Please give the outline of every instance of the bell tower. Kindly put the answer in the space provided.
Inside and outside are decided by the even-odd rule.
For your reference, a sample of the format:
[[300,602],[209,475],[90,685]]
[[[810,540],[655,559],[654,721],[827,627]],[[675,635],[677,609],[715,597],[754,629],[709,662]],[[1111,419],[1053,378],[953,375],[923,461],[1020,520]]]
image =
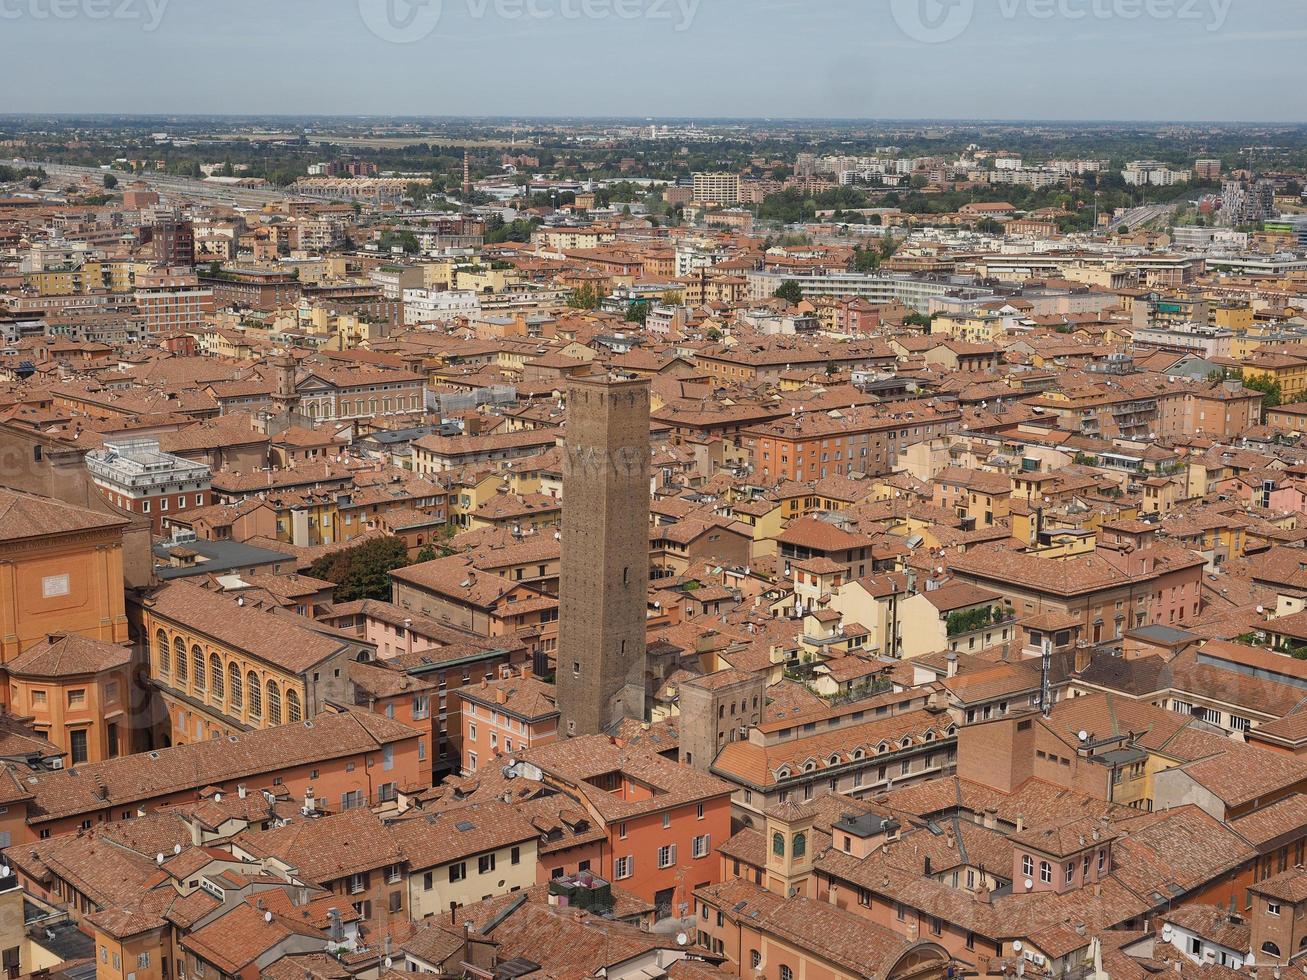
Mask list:
[[766,810],[767,872],[766,888],[771,892],[786,897],[798,895],[808,897],[813,867],[813,832],[817,811],[812,805],[782,802]]
[[271,359],[270,364],[274,372],[275,388],[271,400],[278,414],[283,421],[290,425],[292,416],[298,409],[300,398],[296,390],[296,363],[293,357],[285,352]]

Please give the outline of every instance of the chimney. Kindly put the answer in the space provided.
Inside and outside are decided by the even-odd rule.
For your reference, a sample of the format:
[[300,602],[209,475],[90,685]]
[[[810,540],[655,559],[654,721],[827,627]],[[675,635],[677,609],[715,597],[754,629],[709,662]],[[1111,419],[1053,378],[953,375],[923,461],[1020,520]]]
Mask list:
[[1075,658],[1075,672],[1078,674],[1082,673],[1089,668],[1091,661],[1091,653],[1090,648],[1086,645],[1081,644],[1076,647]]
[[958,658],[956,652],[950,651],[946,657],[947,666],[946,669],[946,677],[951,678],[956,677],[958,669],[957,662]]
[[303,811],[305,815],[311,815],[315,813],[315,796],[313,788],[310,786],[305,788]]
[[496,702],[501,705],[506,704],[508,696],[508,692],[502,688],[496,690]]
[[238,792],[238,797],[241,799],[245,799],[247,795],[247,790],[245,784],[241,783],[243,784],[238,784],[237,790]]

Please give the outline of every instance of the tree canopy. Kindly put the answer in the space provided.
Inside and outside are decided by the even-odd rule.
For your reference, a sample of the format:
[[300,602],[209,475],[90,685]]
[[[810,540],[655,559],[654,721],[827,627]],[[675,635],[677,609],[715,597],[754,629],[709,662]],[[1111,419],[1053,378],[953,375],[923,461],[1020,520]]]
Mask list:
[[308,574],[312,577],[332,582],[337,586],[334,597],[338,603],[365,599],[389,600],[391,595],[391,581],[389,572],[410,564],[404,542],[396,537],[375,538],[357,546],[320,558],[311,565]]
[[775,291],[774,296],[785,300],[792,305],[796,305],[802,301],[803,297],[803,293],[801,285],[795,280],[784,280],[781,285]]

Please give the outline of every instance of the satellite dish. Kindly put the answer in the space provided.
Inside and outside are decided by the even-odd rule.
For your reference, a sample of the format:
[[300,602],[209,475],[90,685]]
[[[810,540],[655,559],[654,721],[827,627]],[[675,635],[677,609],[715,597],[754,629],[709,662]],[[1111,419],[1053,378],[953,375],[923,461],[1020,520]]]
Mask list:
[[1258,615],[1263,615],[1265,612],[1264,606],[1259,605],[1255,608]]
[[271,923],[273,917],[271,911],[265,911],[264,917],[265,923]]
[[10,867],[6,864],[0,866],[0,878],[6,878],[10,876],[11,872]]
[[1028,878],[1025,881],[1025,889],[1028,891],[1033,888],[1033,880]]
[[1087,742],[1089,739],[1089,733],[1084,730],[1079,730],[1078,737],[1081,742]]
[[1020,940],[1016,940],[1013,944],[1013,948],[1014,952],[1020,953],[1023,949],[1023,945]]
[[180,843],[174,845],[173,853],[176,855],[181,853],[182,847]]
[[388,968],[393,967],[393,958],[389,956],[385,958],[384,965]]
[[676,940],[678,944],[683,946],[688,943],[688,936],[685,932],[681,932],[676,935]]
[[164,860],[164,856],[161,852],[156,854],[156,864],[162,864]]

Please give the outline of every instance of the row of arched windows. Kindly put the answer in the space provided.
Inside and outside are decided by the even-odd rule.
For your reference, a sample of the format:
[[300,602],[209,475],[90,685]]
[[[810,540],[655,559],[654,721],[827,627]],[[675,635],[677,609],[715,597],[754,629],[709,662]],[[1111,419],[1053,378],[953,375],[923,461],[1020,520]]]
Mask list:
[[[393,412],[416,411],[420,407],[418,395],[407,397],[401,396],[352,400],[345,400],[340,403],[340,417],[345,418],[356,416],[376,415],[379,410],[386,415]],[[309,402],[306,411],[310,418],[328,418],[333,417],[330,402]]]
[[[206,655],[198,645],[192,645],[188,656],[184,640],[178,636],[170,642],[166,632],[160,628],[156,634],[156,651],[157,667],[160,674],[171,674],[178,683],[189,684],[197,691],[210,690],[212,699],[224,703],[238,714],[247,705],[250,718],[265,718],[270,725],[283,724],[283,701],[281,687],[274,679],[262,684],[253,670],[242,675],[239,665],[233,662],[224,666],[217,652]],[[303,716],[300,695],[293,687],[285,690],[285,723],[301,722]]]

